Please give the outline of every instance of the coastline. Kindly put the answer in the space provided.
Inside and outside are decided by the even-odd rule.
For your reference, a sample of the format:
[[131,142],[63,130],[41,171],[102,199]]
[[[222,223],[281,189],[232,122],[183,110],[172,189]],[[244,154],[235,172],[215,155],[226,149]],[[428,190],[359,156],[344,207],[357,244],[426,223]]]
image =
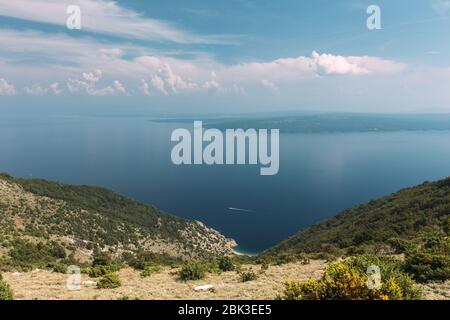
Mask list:
[[246,256],[253,257],[258,255],[260,253],[258,252],[250,251],[242,247],[237,244],[237,245],[232,248],[232,249],[234,253],[235,254],[239,256]]

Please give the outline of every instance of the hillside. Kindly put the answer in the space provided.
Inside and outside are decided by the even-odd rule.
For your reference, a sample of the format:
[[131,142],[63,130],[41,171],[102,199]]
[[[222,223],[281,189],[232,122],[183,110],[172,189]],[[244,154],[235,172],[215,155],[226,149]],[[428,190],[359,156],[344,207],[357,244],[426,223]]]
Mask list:
[[0,174],[0,265],[11,265],[24,268],[64,260],[68,263],[75,262],[91,262],[94,252],[106,252],[113,257],[117,258],[150,253],[156,256],[183,259],[213,257],[231,254],[234,242],[212,229],[199,222],[179,218],[165,213],[152,206],[143,204],[101,188],[86,186],[75,186],[40,180],[17,179],[5,174]]
[[[301,231],[287,240],[255,257],[232,255],[232,241],[200,223],[174,217],[151,206],[142,204],[104,189],[85,186],[72,186],[41,180],[16,179],[6,175],[0,175],[0,299],[107,299],[270,299],[279,298],[284,300],[339,299],[371,300],[450,299],[450,179],[420,185],[345,211],[333,218]],[[81,278],[76,290],[67,290],[68,265],[80,266]],[[381,275],[381,287],[373,289],[366,286],[371,276],[367,269],[377,265]]]
[[427,182],[415,187],[405,189],[393,194],[344,211],[332,218],[300,231],[286,240],[264,252],[263,255],[274,255],[282,253],[329,253],[337,255],[346,254],[355,254],[364,252],[377,253],[391,253],[407,245],[421,246],[426,239],[443,239],[446,244],[441,246],[442,253],[449,258],[450,254],[449,238],[450,232],[450,177],[443,180],[431,183]]

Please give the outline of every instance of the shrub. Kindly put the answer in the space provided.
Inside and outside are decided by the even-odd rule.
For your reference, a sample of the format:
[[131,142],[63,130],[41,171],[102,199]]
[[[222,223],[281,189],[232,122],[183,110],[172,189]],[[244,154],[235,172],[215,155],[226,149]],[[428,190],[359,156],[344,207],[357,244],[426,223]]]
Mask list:
[[107,274],[100,278],[98,282],[97,283],[97,288],[100,289],[112,289],[117,288],[121,286],[121,282],[119,277],[118,275],[114,273],[109,273],[111,274]]
[[9,286],[6,282],[4,282],[1,273],[0,275],[0,300],[13,300],[13,294]]
[[180,271],[178,272],[178,276],[180,280],[184,281],[193,280],[199,280],[204,278],[208,269],[207,265],[205,263],[201,262],[191,262],[183,265]]
[[157,273],[161,270],[161,266],[154,264],[150,264],[146,266],[145,266],[143,270],[141,271],[140,276],[144,278],[147,277],[151,276],[152,274]]
[[89,269],[88,273],[90,277],[95,278],[101,277],[106,275],[109,274],[116,272],[120,270],[120,266],[116,265],[112,264],[114,265],[97,265],[90,268]]
[[286,252],[275,257],[275,262],[274,260],[275,265],[281,265],[295,262],[296,261],[296,257],[293,255],[287,254]]
[[233,271],[234,271],[236,267],[231,257],[223,257],[219,259],[218,264],[219,269],[224,272]]
[[94,254],[92,265],[95,266],[108,266],[114,263],[113,259],[107,254],[103,252],[96,251]]
[[387,241],[390,246],[394,251],[396,253],[403,253],[408,250],[413,246],[411,242],[400,238],[392,238]]
[[258,275],[250,268],[249,270],[240,272],[239,274],[240,276],[240,280],[243,282],[253,281],[257,279],[258,277]]
[[54,263],[61,259],[66,257],[65,249],[57,243],[51,241],[46,243],[42,242],[35,244],[25,240],[19,239],[13,241],[9,254],[11,258],[9,263],[14,267],[25,270],[30,270],[34,268],[45,268],[50,263]]
[[[413,282],[409,277],[401,271],[401,263],[392,258],[383,258],[374,256],[364,255],[365,256],[353,257],[346,261],[330,265],[326,270],[324,276],[318,280],[311,280],[301,283],[293,281],[285,283],[285,288],[284,295],[280,298],[288,300],[394,300],[402,300],[419,299],[422,293],[415,287]],[[370,289],[368,285],[369,275],[366,269],[372,265],[379,267],[381,279],[380,286],[377,288]]]
[[68,266],[64,264],[56,262],[55,262],[47,264],[47,268],[48,268],[55,272],[60,273],[64,273],[64,275],[67,271]]
[[306,254],[302,253],[296,256],[297,260],[303,265],[306,265],[310,263],[310,259],[309,258]]
[[119,262],[113,260],[110,256],[105,253],[99,252],[94,253],[94,258],[92,263],[92,267],[89,269],[88,273],[90,277],[95,278],[101,277],[106,275],[111,274],[120,270],[122,266]]
[[261,267],[260,271],[261,273],[265,273],[269,268],[270,264],[266,261],[262,261],[261,265],[260,269]]
[[178,264],[182,261],[178,258],[173,257],[166,254],[160,254],[148,252],[140,252],[135,255],[129,254],[123,254],[122,259],[125,263],[137,270],[144,270],[147,265],[173,265]]
[[423,283],[434,281],[445,281],[450,279],[450,257],[448,254],[440,253],[435,253],[429,250],[423,249],[416,249],[418,250],[411,251],[407,253],[405,261],[405,271],[411,274],[416,281]]

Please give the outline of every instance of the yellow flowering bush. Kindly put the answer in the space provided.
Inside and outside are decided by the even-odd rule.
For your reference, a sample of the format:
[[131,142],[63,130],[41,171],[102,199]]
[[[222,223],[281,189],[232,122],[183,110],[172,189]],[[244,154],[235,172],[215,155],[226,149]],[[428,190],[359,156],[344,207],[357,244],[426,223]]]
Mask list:
[[[395,261],[372,256],[361,256],[359,257],[354,257],[348,260],[330,265],[326,270],[322,278],[315,280],[310,280],[303,282],[291,281],[285,282],[285,289],[283,295],[279,298],[287,300],[389,300],[420,299],[421,293],[415,286],[412,280],[398,268],[395,265]],[[380,268],[380,284],[374,287],[369,285],[371,274],[367,273],[367,266],[376,265]]]

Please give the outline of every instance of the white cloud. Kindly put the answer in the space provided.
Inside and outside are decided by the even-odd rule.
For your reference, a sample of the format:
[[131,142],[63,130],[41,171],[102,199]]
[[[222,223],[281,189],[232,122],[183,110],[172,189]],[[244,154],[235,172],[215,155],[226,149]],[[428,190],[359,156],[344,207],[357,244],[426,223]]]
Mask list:
[[101,80],[103,73],[101,70],[98,69],[93,72],[88,73],[84,72],[82,74],[83,80],[78,79],[74,79],[70,78],[66,84],[69,92],[74,93],[82,93],[86,94],[90,96],[101,96],[110,95],[116,93],[116,91],[114,88],[114,82],[112,86],[108,86],[97,88],[97,83]]
[[329,54],[320,54],[314,51],[310,57],[302,56],[291,58],[284,58],[266,62],[254,62],[233,66],[224,71],[230,77],[236,77],[250,81],[257,79],[264,79],[271,82],[278,81],[276,82],[297,81],[316,76],[345,75],[356,76],[395,73],[399,72],[405,69],[406,65],[401,63],[376,57],[362,56],[363,57],[351,56],[346,57]]
[[432,7],[436,12],[440,14],[444,14],[450,11],[450,0],[436,0],[432,1]]
[[318,54],[315,50],[312,54],[312,62],[316,69],[316,72],[320,75],[343,75],[347,74],[360,75],[368,74],[370,71],[359,64],[355,61],[351,62],[349,58],[346,58],[342,56],[336,56],[329,54]]
[[0,78],[0,96],[12,96],[16,94],[16,90],[15,87],[6,80],[2,78]]
[[165,88],[165,84],[163,79],[161,77],[157,76],[153,76],[151,80],[151,82],[155,88],[159,91],[164,95],[167,96],[168,94],[168,93]]
[[62,93],[62,89],[60,88],[60,84],[57,82],[52,83],[49,87],[50,87],[50,89],[54,95],[60,95]]
[[143,94],[146,95],[150,95],[148,96],[152,95],[151,93],[149,84],[145,81],[147,80],[142,79],[141,81],[141,85],[140,88]]
[[102,71],[98,69],[93,72],[85,73],[84,71],[82,75],[85,80],[91,82],[96,82],[100,80],[102,76]]
[[236,37],[228,36],[205,36],[186,31],[171,24],[160,20],[149,18],[135,11],[122,7],[116,1],[87,0],[0,0],[0,15],[33,21],[64,26],[69,15],[65,13],[68,5],[78,5],[81,10],[81,28],[84,30],[130,38],[145,40],[149,40],[166,41],[185,44],[217,44],[235,43]]
[[114,89],[118,92],[123,94],[127,94],[127,92],[123,84],[118,80],[114,80],[113,85]]
[[48,88],[45,87],[40,84],[34,84],[30,86],[24,88],[25,93],[29,95],[39,96],[46,95],[48,91]]
[[262,85],[267,88],[274,93],[280,93],[280,89],[272,82],[268,80],[264,79],[262,79],[261,82]]
[[205,82],[202,86],[202,88],[207,90],[210,91],[220,91],[221,87],[221,84],[217,81],[217,77],[216,72],[212,71],[211,74],[211,79]]
[[55,82],[51,84],[48,87],[39,83],[35,83],[29,86],[24,87],[23,90],[27,95],[39,96],[48,95],[46,94],[60,95],[62,92],[59,82]]
[[[0,67],[3,77],[21,82],[21,86],[30,85],[23,82],[40,83],[51,78],[54,83],[64,83],[69,93],[82,93],[90,95],[131,94],[133,90],[128,91],[124,88],[137,88],[145,94],[161,94],[166,95],[207,92],[244,94],[246,89],[266,87],[276,92],[284,91],[285,85],[319,77],[338,76],[356,77],[399,73],[406,68],[405,64],[376,57],[360,56],[342,56],[313,52],[311,56],[288,57],[265,62],[251,62],[232,65],[225,65],[205,56],[189,60],[178,59],[165,55],[154,54],[151,50],[139,46],[110,44],[96,41],[91,38],[73,38],[60,34],[48,34],[32,31],[18,31],[1,29],[2,49],[0,53]],[[55,90],[50,87],[47,92],[60,94],[63,89],[60,87]],[[29,92],[40,90],[29,87]],[[102,87],[99,82],[110,84]],[[41,64],[43,58],[47,64]],[[26,65],[21,62],[27,60]]]

